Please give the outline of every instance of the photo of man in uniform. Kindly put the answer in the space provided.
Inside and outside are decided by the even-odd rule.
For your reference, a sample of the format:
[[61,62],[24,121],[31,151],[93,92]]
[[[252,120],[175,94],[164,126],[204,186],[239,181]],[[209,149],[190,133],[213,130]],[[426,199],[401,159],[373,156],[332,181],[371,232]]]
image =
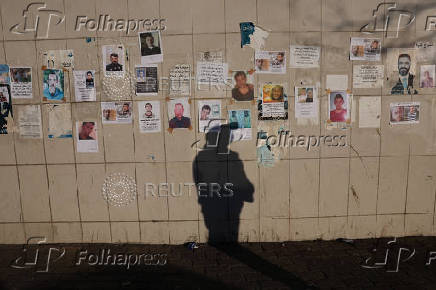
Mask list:
[[191,125],[190,118],[183,116],[184,110],[183,104],[179,103],[176,103],[174,107],[174,113],[175,117],[170,120],[169,124],[169,128],[189,128]]
[[399,77],[398,81],[392,89],[391,94],[415,94],[419,93],[414,89],[413,83],[414,79],[415,76],[410,73],[411,62],[411,58],[409,54],[400,54],[398,58],[398,67]]
[[123,67],[122,65],[118,63],[118,54],[116,53],[111,53],[110,58],[111,63],[107,65],[106,66],[106,71],[123,71]]

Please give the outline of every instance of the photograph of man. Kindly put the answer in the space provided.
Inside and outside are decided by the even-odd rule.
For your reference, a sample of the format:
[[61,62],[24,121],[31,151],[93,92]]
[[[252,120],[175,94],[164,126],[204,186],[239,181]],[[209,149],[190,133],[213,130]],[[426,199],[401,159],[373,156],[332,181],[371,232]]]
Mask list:
[[111,63],[107,65],[106,66],[106,71],[123,71],[123,67],[122,65],[118,63],[118,57],[119,59],[118,53],[114,53],[114,52],[110,54],[110,59]]
[[[428,66],[421,66],[421,76],[420,87],[423,88],[430,88],[434,87],[434,79],[433,77],[435,65],[430,65]],[[429,71],[432,70],[432,73]]]
[[[151,34],[153,33],[140,33],[141,49],[141,56],[145,56],[152,55],[161,54],[161,50],[159,46],[159,40],[158,38],[155,44],[155,37]],[[158,37],[158,34],[155,35]]]
[[232,98],[236,100],[237,101],[250,101],[254,99],[254,85],[252,84],[247,83],[247,77],[246,72],[242,71],[237,71],[234,76],[235,84],[234,88],[232,90]]
[[86,88],[94,88],[94,80],[93,73],[91,71],[87,71],[86,76]]
[[144,107],[145,109],[144,117],[147,118],[154,118],[154,115],[152,111],[152,107],[151,103],[146,103]]
[[14,82],[31,82],[31,68],[12,68],[10,70],[13,83]]
[[123,102],[122,106],[118,107],[117,113],[119,118],[129,118],[131,115],[130,103],[126,103],[128,102],[124,103]]
[[203,105],[202,109],[201,110],[200,116],[200,120],[209,120],[209,116],[211,111],[211,107],[208,105]]
[[95,129],[95,122],[82,122],[82,125],[80,126],[79,133],[79,140],[96,140]]
[[414,105],[407,107],[406,109],[407,115],[406,113],[405,121],[418,121],[419,119],[419,107],[417,106],[412,106]]
[[373,40],[370,45],[368,49],[368,52],[371,53],[378,53],[380,52],[380,48],[379,41],[377,40]]
[[398,58],[398,67],[399,77],[398,81],[392,89],[391,94],[416,94],[419,93],[415,90],[413,85],[414,77],[415,76],[410,73],[411,63],[411,58],[409,54],[400,54]]
[[277,66],[282,66],[284,62],[284,52],[278,52],[276,56],[274,57],[272,61],[272,65]]
[[49,70],[44,70],[44,85],[43,94],[47,101],[48,100],[61,100],[64,98],[63,85],[63,73],[61,70],[57,70],[47,69]]
[[174,106],[174,117],[170,120],[169,124],[169,128],[188,128],[192,125],[191,124],[190,118],[183,116],[184,110],[183,104],[179,103],[176,103]]
[[391,112],[390,121],[393,123],[395,123],[403,121],[403,115],[404,107],[400,106],[396,106],[391,108]]
[[345,103],[344,98],[340,93],[332,93],[329,98],[332,98],[334,94],[335,95],[333,100],[334,108],[333,107],[330,99],[330,120],[333,122],[345,122],[347,118],[347,111]]

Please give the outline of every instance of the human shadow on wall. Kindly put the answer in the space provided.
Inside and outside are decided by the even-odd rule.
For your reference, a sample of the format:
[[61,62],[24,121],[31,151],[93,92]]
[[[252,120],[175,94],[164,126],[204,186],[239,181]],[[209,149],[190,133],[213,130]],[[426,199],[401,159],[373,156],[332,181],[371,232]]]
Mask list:
[[198,189],[197,197],[208,233],[208,244],[220,251],[263,274],[286,285],[294,287],[293,289],[308,289],[306,283],[291,273],[269,262],[238,243],[240,220],[240,215],[245,202],[254,202],[254,186],[247,177],[244,170],[243,163],[239,158],[238,152],[230,151],[229,147],[232,124],[226,124],[206,133],[206,144],[198,153],[193,163],[193,176]]

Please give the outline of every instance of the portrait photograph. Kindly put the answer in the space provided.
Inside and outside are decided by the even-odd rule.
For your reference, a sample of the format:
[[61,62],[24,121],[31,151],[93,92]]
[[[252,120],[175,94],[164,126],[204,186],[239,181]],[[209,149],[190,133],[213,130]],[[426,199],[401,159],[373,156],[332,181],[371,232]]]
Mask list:
[[124,74],[125,67],[124,49],[123,45],[106,45],[102,47],[103,63],[103,69],[105,73],[105,76],[112,76],[116,75],[120,76]]
[[403,95],[418,94],[416,88],[420,87],[416,75],[416,64],[415,49],[389,48],[387,51],[387,74],[388,80],[387,87],[390,88],[390,93],[394,95]]
[[77,136],[76,140],[77,148],[77,152],[84,153],[93,153],[98,152],[97,126],[97,121],[91,121],[85,120],[87,121],[76,121],[76,132]]
[[408,124],[419,123],[420,103],[418,102],[401,102],[397,103],[390,103],[390,125],[401,124]]
[[43,101],[50,101],[55,100],[60,101],[64,100],[64,74],[62,70],[58,69],[47,69],[43,71]]
[[334,91],[329,93],[329,120],[332,122],[345,122],[350,118],[349,103],[349,96],[346,91]]
[[420,88],[434,88],[435,86],[435,65],[421,65],[420,70]]
[[159,63],[163,61],[163,52],[161,43],[161,39],[160,30],[154,31],[138,32],[139,40],[141,60],[141,64],[154,63]]
[[155,133],[161,131],[161,126],[160,105],[160,101],[139,101],[138,104],[138,116],[139,128],[141,133]]
[[239,71],[232,71],[232,98],[237,101],[250,101],[254,100],[254,73],[251,71],[237,70]]
[[192,127],[190,113],[190,106],[188,98],[178,98],[172,99],[167,103],[168,108],[169,128],[173,129],[182,128],[188,128]]

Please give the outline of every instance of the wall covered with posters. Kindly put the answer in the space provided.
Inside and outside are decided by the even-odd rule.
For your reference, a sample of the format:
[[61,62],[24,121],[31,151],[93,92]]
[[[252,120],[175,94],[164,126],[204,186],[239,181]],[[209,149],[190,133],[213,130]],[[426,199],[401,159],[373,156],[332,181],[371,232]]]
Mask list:
[[77,0],[34,2],[30,1],[2,0],[1,4],[0,63],[1,132],[0,137],[0,243],[23,243],[31,237],[46,237],[48,242],[84,242],[181,244],[189,241],[234,240],[245,242],[377,237],[434,234],[436,182],[436,90],[435,86],[436,42],[436,5],[433,0],[396,1],[396,5],[357,0]]

